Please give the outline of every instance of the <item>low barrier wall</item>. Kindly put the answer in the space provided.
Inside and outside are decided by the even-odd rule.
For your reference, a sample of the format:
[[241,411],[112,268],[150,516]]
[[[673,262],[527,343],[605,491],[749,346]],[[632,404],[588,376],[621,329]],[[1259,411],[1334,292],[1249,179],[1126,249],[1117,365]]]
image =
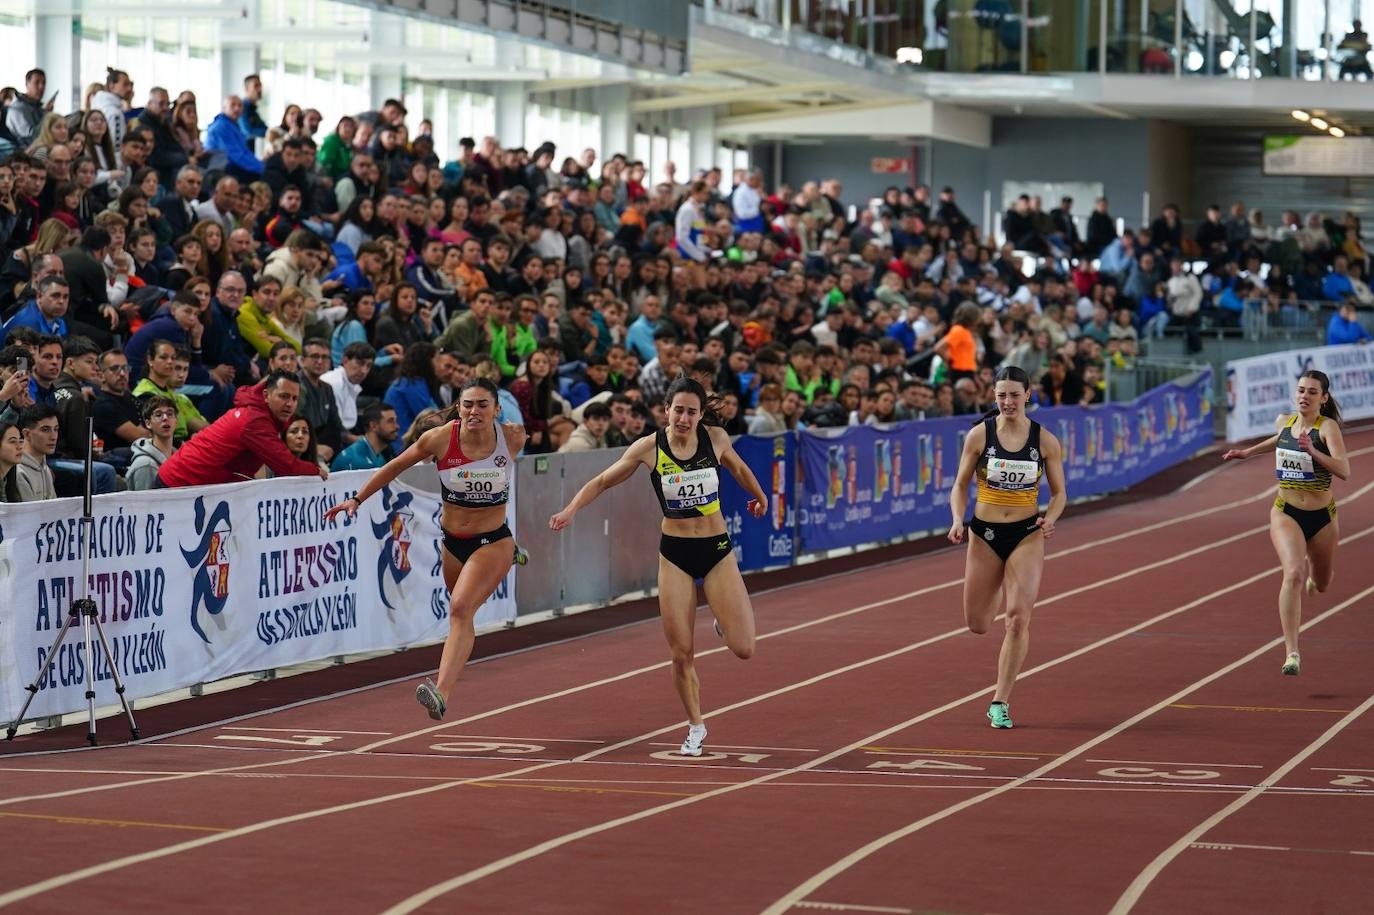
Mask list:
[[1319,346],[1290,350],[1226,362],[1225,378],[1228,410],[1226,437],[1231,442],[1273,434],[1276,417],[1283,412],[1293,413],[1296,381],[1308,369],[1317,369],[1327,374],[1331,382],[1331,393],[1336,397],[1345,420],[1374,417],[1374,345],[1356,344],[1337,346]]

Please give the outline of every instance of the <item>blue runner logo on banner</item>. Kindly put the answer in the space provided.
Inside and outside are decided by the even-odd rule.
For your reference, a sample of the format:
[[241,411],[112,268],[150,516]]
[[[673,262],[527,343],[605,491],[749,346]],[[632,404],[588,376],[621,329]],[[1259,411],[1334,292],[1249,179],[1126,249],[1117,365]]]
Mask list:
[[192,629],[206,644],[211,641],[200,622],[199,613],[201,606],[210,616],[219,616],[229,598],[230,566],[228,542],[232,532],[229,502],[221,501],[207,516],[204,497],[198,497],[194,504],[194,523],[199,542],[190,548],[182,547],[182,554],[191,569],[195,570],[190,615]]

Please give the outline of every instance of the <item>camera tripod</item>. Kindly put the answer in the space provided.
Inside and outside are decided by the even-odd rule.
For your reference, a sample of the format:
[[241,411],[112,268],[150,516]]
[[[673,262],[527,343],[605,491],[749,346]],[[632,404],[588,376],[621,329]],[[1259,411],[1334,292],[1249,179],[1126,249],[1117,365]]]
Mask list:
[[124,712],[128,718],[132,739],[137,740],[140,734],[125,694],[125,687],[120,677],[94,601],[89,595],[89,572],[94,536],[94,521],[92,512],[93,448],[93,419],[88,417],[87,447],[84,472],[83,511],[81,529],[83,539],[81,583],[81,597],[71,601],[67,619],[45,656],[37,676],[26,688],[29,695],[15,720],[6,730],[6,740],[13,741],[22,722],[61,646],[74,625],[80,620],[84,634],[84,670],[88,719],[87,741],[93,746],[97,745],[96,722],[96,673],[93,649],[93,630],[110,671]]

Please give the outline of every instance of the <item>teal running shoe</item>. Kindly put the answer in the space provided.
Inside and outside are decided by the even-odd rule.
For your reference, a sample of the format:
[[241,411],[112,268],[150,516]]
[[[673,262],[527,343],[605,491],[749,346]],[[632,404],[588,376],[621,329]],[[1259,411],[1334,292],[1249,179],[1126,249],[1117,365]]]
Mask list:
[[998,729],[1009,729],[1013,727],[1013,722],[1009,715],[1009,707],[1007,703],[1001,702],[993,702],[989,705],[987,716],[991,722],[991,727]]

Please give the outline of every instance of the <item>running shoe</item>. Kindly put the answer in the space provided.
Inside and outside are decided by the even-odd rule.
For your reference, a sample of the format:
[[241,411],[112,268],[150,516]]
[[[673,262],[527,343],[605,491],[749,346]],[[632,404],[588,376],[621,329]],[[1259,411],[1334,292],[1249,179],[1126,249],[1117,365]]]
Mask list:
[[1009,715],[1009,707],[1007,703],[1003,702],[992,702],[988,708],[987,715],[991,722],[991,727],[998,729],[1009,729],[1013,727],[1012,721]]
[[514,550],[513,564],[521,566],[526,566],[529,560],[529,552],[517,544]]
[[686,756],[701,757],[704,740],[707,735],[707,727],[703,724],[691,724],[686,738],[680,747],[680,754]]
[[1282,674],[1286,675],[1295,676],[1299,674],[1300,668],[1300,658],[1298,652],[1290,652],[1282,668]]
[[722,627],[718,618],[713,619],[713,628],[715,633],[719,638],[724,639],[724,635]]
[[442,720],[446,711],[446,704],[436,686],[431,680],[426,679],[416,688],[416,700],[427,709],[430,718],[437,721]]

